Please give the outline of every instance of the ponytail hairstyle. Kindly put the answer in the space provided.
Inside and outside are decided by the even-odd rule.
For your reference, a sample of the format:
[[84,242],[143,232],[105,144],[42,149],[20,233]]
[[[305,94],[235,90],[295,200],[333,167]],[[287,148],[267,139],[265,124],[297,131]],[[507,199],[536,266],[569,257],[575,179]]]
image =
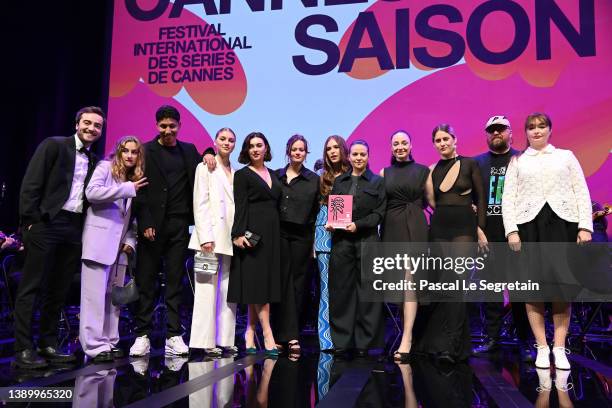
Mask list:
[[432,143],[434,142],[436,133],[439,131],[442,131],[451,135],[453,139],[456,139],[455,131],[451,125],[447,124],[440,124],[434,128],[432,132]]
[[349,151],[350,153],[350,148],[351,148],[356,145],[361,145],[365,147],[368,153],[368,161],[366,165],[366,169],[369,169],[369,153],[370,151],[368,143],[364,140],[360,139],[356,139],[358,140],[353,141],[350,146]]
[[[411,150],[408,156],[409,161],[414,161],[414,159],[412,153],[412,137],[407,131],[400,129],[394,132],[393,132],[391,136],[391,141],[396,134],[402,134],[406,135],[406,136],[410,142],[411,146]],[[390,161],[391,165],[398,163],[398,162],[394,155],[392,154]]]

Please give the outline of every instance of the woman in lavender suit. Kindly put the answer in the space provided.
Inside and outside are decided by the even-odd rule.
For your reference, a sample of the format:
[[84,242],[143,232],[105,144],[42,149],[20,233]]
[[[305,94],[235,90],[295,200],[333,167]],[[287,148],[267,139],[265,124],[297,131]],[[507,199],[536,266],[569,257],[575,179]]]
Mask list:
[[108,361],[121,357],[123,353],[116,346],[119,340],[118,325],[119,309],[111,304],[111,291],[113,284],[123,286],[127,254],[134,250],[136,241],[135,230],[131,224],[131,202],[137,190],[147,185],[143,167],[144,159],[141,143],[136,137],[127,136],[120,139],[109,161],[101,161],[97,166],[85,191],[86,198],[90,204],[85,221],[83,236],[81,286],[80,330],[79,338],[86,356],[97,362]]

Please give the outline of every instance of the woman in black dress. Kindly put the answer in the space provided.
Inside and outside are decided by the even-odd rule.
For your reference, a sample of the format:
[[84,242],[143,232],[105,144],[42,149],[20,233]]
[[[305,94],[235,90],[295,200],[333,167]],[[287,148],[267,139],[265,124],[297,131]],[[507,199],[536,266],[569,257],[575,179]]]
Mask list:
[[[425,194],[425,186],[430,170],[425,166],[417,163],[413,160],[411,152],[411,137],[407,132],[399,130],[393,134],[391,140],[391,147],[392,153],[391,166],[381,170],[380,175],[384,177],[384,182],[387,199],[387,206],[382,231],[382,242],[408,242],[423,243],[428,241],[428,225],[423,209],[426,203]],[[403,332],[399,348],[394,354],[394,360],[405,362],[409,359],[412,343],[412,332],[417,310],[417,302],[408,295],[408,299],[403,302]]]
[[287,343],[288,352],[294,355],[299,354],[301,350],[298,339],[299,333],[299,323],[303,298],[305,279],[313,252],[314,230],[314,224],[319,207],[318,203],[319,193],[319,179],[318,175],[306,168],[304,164],[308,151],[308,143],[302,135],[294,135],[288,141],[286,147],[286,155],[289,160],[289,164],[275,172],[281,186],[282,192],[280,203],[281,239],[281,302],[273,307],[273,314],[272,319],[277,342],[283,345]]
[[[442,243],[468,243],[478,241],[481,246],[486,246],[487,240],[483,231],[485,223],[485,200],[481,173],[475,160],[458,155],[456,151],[456,137],[451,125],[443,124],[436,127],[432,133],[432,141],[441,158],[432,168],[427,185],[429,204],[435,209],[431,219],[431,241]],[[440,361],[453,363],[467,359],[471,352],[469,325],[466,303],[446,302],[432,304],[423,336],[418,341],[417,349],[433,355]],[[452,253],[445,253],[444,256],[458,257],[471,255],[469,245],[459,245],[452,246]],[[443,279],[456,279],[448,277],[446,270]],[[475,215],[473,208],[473,203],[478,208]],[[472,200],[476,196],[476,203]]]
[[383,221],[386,204],[384,183],[381,177],[372,173],[368,167],[369,148],[366,142],[358,140],[351,143],[350,154],[351,170],[337,177],[330,195],[353,195],[352,222],[343,229],[334,229],[329,223],[324,227],[328,230],[333,231],[329,278],[330,321],[332,338],[336,353],[341,354],[356,347],[358,356],[365,357],[370,349],[382,346],[383,329],[382,304],[378,302],[367,302],[362,298],[367,285],[362,279],[360,262],[362,243],[367,242],[378,241],[378,225]]
[[[234,186],[235,215],[232,231],[233,243],[236,247],[232,261],[227,301],[237,303],[248,304],[248,324],[245,333],[245,344],[247,353],[256,353],[254,340],[256,323],[258,318],[262,328],[266,353],[270,355],[278,355],[278,351],[270,324],[269,303],[280,302],[280,225],[278,207],[281,191],[280,183],[263,163],[272,159],[269,143],[262,133],[252,132],[245,138],[238,161],[248,165],[234,173]],[[259,235],[260,239],[256,244],[247,240],[247,232]]]

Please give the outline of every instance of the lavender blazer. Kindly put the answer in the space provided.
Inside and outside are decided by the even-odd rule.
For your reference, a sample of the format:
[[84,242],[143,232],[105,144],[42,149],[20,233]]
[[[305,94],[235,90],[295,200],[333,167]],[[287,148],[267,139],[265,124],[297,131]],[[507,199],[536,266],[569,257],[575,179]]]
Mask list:
[[132,197],[136,197],[136,192],[132,182],[118,182],[112,178],[110,161],[100,161],[97,166],[86,189],[85,194],[91,205],[88,209],[82,239],[82,259],[94,261],[104,265],[111,265],[115,263],[122,243],[127,244],[136,249],[136,228],[130,224],[131,205]]

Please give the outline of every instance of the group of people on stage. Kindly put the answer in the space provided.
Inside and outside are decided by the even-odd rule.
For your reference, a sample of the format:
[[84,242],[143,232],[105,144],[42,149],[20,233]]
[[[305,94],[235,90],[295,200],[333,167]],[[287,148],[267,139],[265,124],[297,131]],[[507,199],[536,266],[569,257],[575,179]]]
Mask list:
[[[186,356],[191,348],[203,349],[212,357],[239,352],[235,345],[236,304],[248,304],[248,324],[244,335],[246,353],[256,353],[256,324],[261,324],[266,355],[300,354],[299,325],[309,261],[315,255],[319,268],[321,285],[318,321],[320,348],[344,355],[354,350],[360,356],[383,346],[384,324],[382,304],[362,299],[361,248],[366,242],[471,242],[508,241],[510,250],[519,250],[521,242],[590,241],[592,229],[590,195],[580,165],[572,153],[549,144],[553,124],[547,114],[529,114],[524,125],[529,147],[521,153],[511,148],[512,129],[506,116],[493,116],[484,125],[489,151],[473,159],[457,153],[457,135],[448,123],[435,126],[431,140],[441,159],[429,168],[413,161],[411,135],[403,130],[390,135],[391,164],[375,175],[369,168],[369,145],[360,139],[348,144],[337,134],[325,140],[321,170],[315,173],[304,166],[310,148],[304,136],[294,134],[286,143],[287,166],[274,171],[265,166],[272,159],[270,143],[261,132],[252,132],[245,137],[237,161],[245,166],[236,171],[229,160],[238,138],[229,127],[215,133],[215,149],[206,151],[203,158],[194,145],[177,140],[181,124],[179,110],[165,104],[155,114],[158,135],[144,144],[136,136],[121,137],[108,160],[98,160],[89,148],[100,136],[106,118],[99,107],[86,107],[77,112],[74,136],[48,138],[37,148],[24,177],[20,199],[20,212],[26,255],[23,275],[17,294],[15,314],[15,365],[37,369],[51,362],[71,362],[76,358],[57,349],[57,321],[74,271],[81,267],[80,341],[87,357],[99,363],[121,357],[118,328],[119,308],[111,304],[111,287],[123,285],[128,258],[137,253],[135,278],[139,296],[135,310],[136,338],[129,355],[142,356],[149,354],[152,319],[158,297],[160,268],[164,264],[167,319],[165,354]],[[393,359],[406,362],[415,350],[449,363],[465,360],[471,352],[468,316],[465,303],[437,303],[422,307],[427,322],[412,341],[418,301],[411,299],[403,303],[403,337]],[[215,273],[195,273],[195,293],[189,346],[184,343],[179,311],[186,248],[219,261]],[[553,303],[554,343],[552,350],[556,368],[569,369],[565,346],[570,310],[569,303]],[[550,352],[544,330],[544,306],[540,303],[527,303],[527,316],[537,343],[536,367],[550,367]],[[329,195],[353,195],[352,222],[343,229],[335,229],[326,222]],[[497,346],[501,305],[487,307],[490,339],[479,351],[488,351]],[[42,295],[38,348],[33,347],[31,323],[35,299],[40,291]],[[428,206],[433,210],[429,225],[423,209]],[[189,226],[196,225],[189,237]]]

